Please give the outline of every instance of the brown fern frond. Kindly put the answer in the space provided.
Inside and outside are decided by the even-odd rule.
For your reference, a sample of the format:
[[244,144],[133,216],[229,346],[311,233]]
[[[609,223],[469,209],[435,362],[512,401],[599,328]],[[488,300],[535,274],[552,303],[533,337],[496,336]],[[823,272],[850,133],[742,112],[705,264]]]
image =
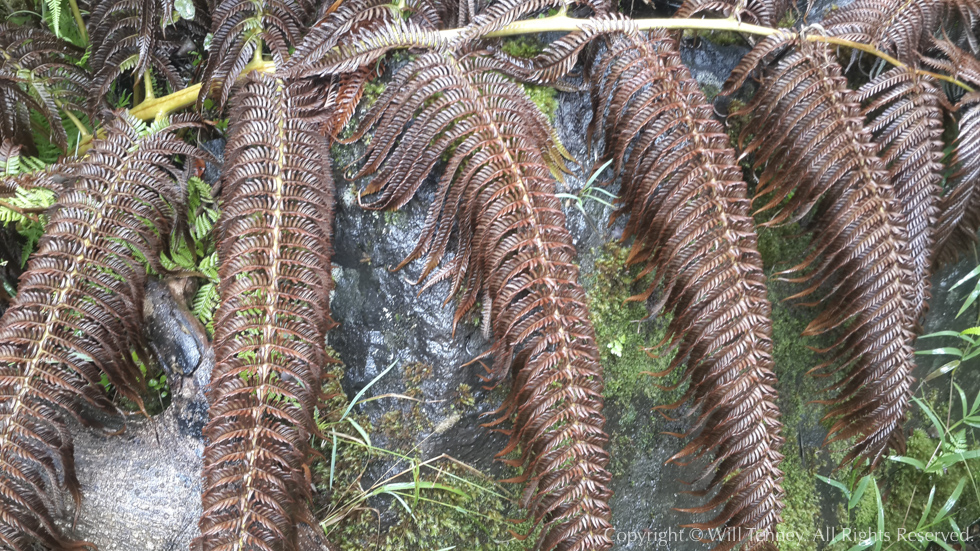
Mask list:
[[927,55],[921,56],[921,61],[929,67],[939,72],[944,73],[969,84],[974,87],[980,87],[980,61],[972,54],[960,48],[947,40],[934,39],[931,43]]
[[81,111],[89,84],[89,75],[74,63],[82,57],[82,51],[44,30],[4,24],[0,24],[0,141],[9,140],[23,147],[28,154],[36,154],[29,116],[31,110],[35,110],[46,119],[49,129],[49,140],[65,151],[68,145],[68,137],[62,125],[61,108]]
[[695,438],[669,461],[714,454],[703,478],[719,491],[703,506],[685,510],[704,513],[721,507],[711,521],[689,525],[706,531],[720,528],[726,535],[715,549],[726,550],[743,543],[742,549],[774,549],[782,505],[781,425],[775,400],[770,311],[766,284],[749,209],[746,186],[723,128],[713,117],[713,109],[681,60],[677,44],[664,32],[655,32],[646,37],[617,38],[593,72],[594,127],[604,131],[607,155],[615,159],[616,171],[622,175],[622,205],[615,215],[630,215],[622,239],[635,238],[627,262],[644,264],[646,272],[656,271],[657,279],[640,298],[645,299],[663,282],[665,287],[662,303],[676,315],[667,330],[678,352],[665,374],[686,363],[684,378],[690,381],[686,393],[673,407],[691,400],[701,410],[690,433]]
[[939,207],[940,215],[935,229],[936,243],[936,251],[935,260],[937,265],[953,264],[958,261],[961,254],[977,243],[977,233],[980,228],[980,92],[972,92],[963,97],[957,105],[957,110],[960,114],[959,131],[954,152],[954,165],[958,168],[951,178],[952,186],[941,199]]
[[950,31],[958,38],[957,42],[966,46],[975,53],[980,51],[980,44],[976,31],[980,23],[980,0],[944,0],[947,11],[946,19],[956,23]]
[[549,43],[541,53],[530,59],[511,56],[495,45],[491,45],[486,48],[493,56],[500,71],[521,81],[539,84],[553,85],[558,82],[576,66],[580,52],[599,37],[610,34],[629,32],[636,26],[622,14],[601,14],[584,21],[578,31],[569,33],[554,41]]
[[169,83],[173,90],[178,90],[185,85],[171,59],[172,55],[179,50],[185,39],[203,37],[205,29],[206,4],[200,1],[195,2],[195,19],[191,21],[180,19],[175,25],[171,25],[173,2],[156,0],[101,0],[95,6],[89,19],[90,39],[92,46],[91,65],[95,83],[89,94],[90,109],[96,112],[116,78],[129,70],[136,81],[142,78],[146,71],[152,69]]
[[789,0],[685,0],[674,16],[678,18],[690,18],[698,15],[709,14],[735,18],[744,22],[766,26],[775,27],[781,20],[790,6]]
[[861,43],[873,45],[878,49],[894,56],[904,62],[914,62],[921,48],[929,43],[933,33],[939,28],[944,9],[943,0],[857,0],[837,10],[823,21],[823,26],[829,35]]
[[[457,44],[468,44],[529,15],[543,13],[551,9],[566,8],[572,4],[573,0],[493,0],[487,7],[475,16],[470,24],[463,28],[457,39]],[[589,4],[586,0],[578,3]]]
[[0,543],[14,550],[24,550],[35,540],[54,550],[92,549],[90,543],[68,541],[54,522],[54,486],[65,485],[78,505],[81,495],[74,468],[72,440],[65,421],[73,417],[84,423],[80,413],[85,406],[112,413],[116,411],[99,380],[104,374],[120,393],[139,404],[144,379],[130,351],[141,349],[142,295],[147,272],[139,257],[155,262],[162,249],[161,236],[170,233],[181,200],[180,171],[170,158],[174,154],[193,155],[195,150],[173,136],[172,131],[187,124],[179,123],[164,131],[146,130],[143,124],[123,113],[110,118],[105,127],[106,139],[95,141],[86,162],[73,165],[73,185],[60,195],[45,232],[21,279],[16,299],[0,320],[0,474]]
[[[372,33],[396,24],[402,17],[399,7],[392,4],[386,0],[349,0],[343,2],[334,10],[327,13],[315,23],[290,57],[284,68],[287,73],[296,72],[298,67],[309,67],[318,63],[330,52],[336,50],[344,42],[352,42],[352,35],[364,39]],[[411,9],[412,15],[408,18],[418,29],[435,31],[439,28],[439,22],[431,20],[434,15],[429,9]],[[423,1],[408,4],[427,6]]]
[[872,133],[877,154],[884,164],[908,232],[909,253],[914,266],[913,283],[915,288],[913,320],[919,320],[927,308],[934,248],[933,231],[936,222],[943,169],[943,119],[944,105],[949,108],[944,95],[934,79],[919,74],[912,67],[897,67],[878,76],[859,90],[856,100],[862,103],[868,131]]
[[[284,69],[285,74],[294,78],[314,77],[353,72],[379,59],[391,50],[416,47],[441,52],[450,50],[452,42],[437,32],[410,20],[396,20],[390,24],[353,31],[335,46],[323,50],[321,55],[312,55],[299,61],[289,63]],[[317,46],[313,46],[318,51],[322,50]]]
[[[809,256],[791,271],[809,271],[798,280],[810,285],[792,298],[806,296],[826,286],[825,309],[805,330],[804,336],[840,329],[842,335],[836,345],[835,361],[813,368],[818,374],[844,373],[830,389],[838,389],[826,418],[833,419],[827,442],[857,437],[842,464],[862,457],[875,467],[889,449],[904,450],[903,422],[908,408],[913,367],[914,266],[908,250],[907,230],[886,171],[867,132],[857,94],[849,89],[831,48],[824,43],[798,42],[769,68],[758,93],[744,112],[753,115],[744,132],[755,136],[745,151],[755,153],[757,166],[764,166],[756,197],[768,199],[761,209],[780,208],[769,224],[804,217],[821,198],[811,226],[817,229]],[[726,90],[734,90],[742,83],[738,80],[728,82]],[[741,68],[740,79],[751,71]]]
[[[977,242],[977,233],[980,228],[980,92],[971,92],[963,96],[956,105],[956,110],[959,114],[958,135],[955,144],[953,163],[955,171],[948,181],[944,194],[939,203],[939,217],[935,227],[935,261],[938,266],[957,262],[962,253]],[[923,57],[923,62],[932,68],[954,76],[976,88],[980,88],[980,61],[970,53],[945,40],[934,41],[934,49],[928,57]]]
[[220,0],[212,13],[212,39],[207,62],[202,77],[202,87],[198,102],[198,108],[203,107],[203,102],[217,87],[219,107],[224,106],[233,87],[244,69],[253,58],[257,48],[268,47],[276,67],[283,67],[289,56],[290,48],[299,45],[306,29],[307,20],[314,10],[311,0]]
[[321,132],[333,140],[337,140],[340,133],[353,118],[364,92],[364,88],[367,83],[379,77],[382,72],[381,63],[376,64],[369,64],[350,73],[343,74],[330,77],[328,83],[323,87],[326,91],[326,98],[323,102],[323,112],[330,114],[321,125]]
[[527,481],[523,504],[530,507],[536,523],[545,523],[538,544],[543,550],[592,551],[610,548],[609,472],[602,409],[602,371],[587,308],[587,298],[578,280],[575,252],[558,199],[552,170],[559,170],[563,150],[552,140],[550,125],[519,86],[497,73],[491,57],[475,53],[457,57],[428,52],[401,69],[364,122],[375,127],[362,173],[379,172],[365,191],[367,208],[398,208],[410,199],[443,154],[450,154],[417,246],[402,265],[424,256],[421,279],[430,276],[452,246],[453,254],[429,280],[426,287],[444,279],[450,282],[448,297],[461,296],[455,317],[457,324],[478,301],[483,303],[485,329],[493,332],[491,377],[499,381],[512,374],[512,391],[501,408],[498,423],[515,416],[510,442],[500,458],[521,447],[522,456],[507,463],[525,467],[524,476],[513,481]]
[[332,324],[329,311],[333,195],[328,148],[313,115],[320,101],[318,89],[305,83],[288,85],[271,75],[251,73],[233,96],[232,127],[222,179],[222,214],[217,227],[221,302],[215,317],[216,363],[208,395],[211,405],[205,433],[203,508],[200,526],[204,551],[297,550],[296,522],[314,523],[307,509],[311,494],[308,470],[311,455],[310,436],[317,431],[313,416],[321,394],[322,368],[329,360],[324,351],[325,333]]

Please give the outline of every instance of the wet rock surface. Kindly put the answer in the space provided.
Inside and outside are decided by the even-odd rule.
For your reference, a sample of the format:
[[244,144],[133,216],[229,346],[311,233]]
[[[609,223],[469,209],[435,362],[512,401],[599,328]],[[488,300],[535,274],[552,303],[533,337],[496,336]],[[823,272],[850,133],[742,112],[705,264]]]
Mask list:
[[[201,458],[203,451],[202,429],[207,420],[207,401],[204,394],[214,363],[213,351],[200,324],[174,296],[169,288],[158,279],[148,282],[144,307],[145,333],[158,363],[166,370],[173,401],[164,412],[151,418],[132,414],[121,425],[118,420],[105,420],[106,430],[74,426],[76,467],[84,496],[73,533],[79,538],[96,544],[101,551],[185,551],[199,534],[197,523],[201,513]],[[303,527],[304,551],[327,550],[326,544],[308,527]],[[64,524],[70,525],[73,520],[67,510]],[[119,435],[109,431],[120,428],[124,429]]]

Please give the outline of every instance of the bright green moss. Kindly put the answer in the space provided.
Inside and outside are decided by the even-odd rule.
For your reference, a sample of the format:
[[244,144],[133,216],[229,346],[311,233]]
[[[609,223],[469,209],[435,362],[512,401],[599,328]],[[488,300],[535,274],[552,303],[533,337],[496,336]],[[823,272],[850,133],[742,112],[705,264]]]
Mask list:
[[773,274],[790,266],[805,257],[809,241],[809,236],[797,236],[800,230],[797,224],[773,229],[762,229],[759,234],[758,246],[768,276],[769,298],[772,304],[773,352],[777,382],[778,401],[783,425],[782,435],[786,441],[782,449],[785,459],[781,465],[784,475],[785,507],[782,513],[783,522],[779,529],[781,551],[799,551],[816,549],[817,545],[814,536],[827,520],[820,517],[819,508],[818,485],[823,484],[814,476],[826,458],[815,453],[810,445],[801,450],[799,435],[810,432],[819,422],[820,408],[807,402],[815,398],[821,387],[818,381],[807,375],[807,371],[825,360],[808,347],[829,345],[824,339],[805,338],[800,336],[816,310],[798,307],[783,300],[798,290],[796,286],[779,281]]
[[501,47],[504,52],[514,57],[527,58],[531,58],[537,55],[543,51],[544,45],[537,37],[530,35],[525,35],[503,40]]
[[556,97],[557,93],[556,89],[548,87],[529,84],[524,84],[524,89],[530,99],[548,118],[549,122],[554,122],[556,110],[558,106],[558,102]]
[[744,44],[745,42],[741,34],[733,31],[708,31],[699,33],[702,38],[718,46],[728,46],[740,44]]
[[629,250],[611,242],[604,247],[595,263],[595,269],[585,282],[590,301],[590,315],[595,329],[604,372],[606,411],[610,419],[612,471],[614,476],[623,474],[637,452],[647,449],[657,441],[664,439],[656,425],[661,416],[651,411],[654,406],[669,403],[677,399],[679,391],[665,392],[656,386],[674,384],[681,370],[658,380],[647,373],[665,370],[673,356],[653,358],[643,349],[659,344],[664,338],[669,316],[660,315],[651,320],[643,320],[647,314],[644,302],[627,301],[634,293],[645,291],[647,280],[633,283],[640,267],[629,268],[624,264]]
[[[506,39],[502,41],[501,50],[507,54],[520,58],[532,58],[541,53],[545,46],[536,36],[526,35]],[[555,88],[528,84],[523,85],[528,96],[547,117],[553,123],[558,105]]]
[[797,15],[796,11],[792,9],[788,9],[785,13],[780,21],[778,21],[776,26],[779,28],[793,28],[797,21]]
[[733,99],[729,104],[728,111],[729,115],[725,121],[728,134],[733,143],[737,143],[741,133],[750,120],[749,114],[736,114],[746,107],[746,103],[738,99]]
[[777,532],[781,551],[794,551],[813,550],[817,547],[813,535],[820,529],[819,506],[819,499],[814,485],[815,479],[810,471],[804,468],[796,449],[794,441],[783,448],[787,455],[781,466],[784,473],[783,488],[785,492],[784,501],[785,507],[782,513],[783,522],[778,526]]
[[372,106],[386,89],[387,83],[382,81],[381,79],[375,79],[364,84],[361,103],[364,109]]

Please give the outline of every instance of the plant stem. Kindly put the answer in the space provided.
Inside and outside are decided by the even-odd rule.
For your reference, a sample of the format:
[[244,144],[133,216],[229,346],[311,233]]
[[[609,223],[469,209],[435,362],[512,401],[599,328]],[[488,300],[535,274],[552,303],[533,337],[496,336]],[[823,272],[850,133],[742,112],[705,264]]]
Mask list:
[[[193,105],[197,100],[202,85],[198,83],[160,98],[147,99],[129,111],[131,115],[145,121],[151,121],[162,115],[171,113]],[[244,68],[243,75],[255,70],[260,70],[266,72],[272,72],[276,68],[273,61],[253,61]],[[91,147],[92,136],[83,131],[84,138],[80,142],[78,151],[81,155]]]
[[91,140],[91,134],[82,122],[72,113],[67,109],[63,108],[59,103],[59,106],[65,114],[72,122],[75,125],[81,136],[80,143],[85,141],[86,139]]
[[153,82],[151,73],[148,68],[144,73],[142,79],[144,84],[145,92],[144,98],[144,102],[155,99],[155,94],[153,88]]
[[79,31],[82,42],[82,46],[85,47],[89,45],[89,39],[84,21],[80,12],[77,0],[68,0],[73,15]]
[[[834,37],[819,35],[805,35],[806,40],[814,42],[823,42],[847,47],[865,52],[876,56],[897,67],[908,67],[908,65],[870,45]],[[953,84],[962,88],[968,92],[973,92],[974,90],[971,86],[950,76],[924,70],[913,68],[916,73],[922,75],[945,81]]]
[[[130,111],[131,115],[146,121],[154,120],[157,116],[167,114],[184,108],[194,104],[200,92],[202,84],[198,83],[168,95],[144,101]],[[273,71],[275,67],[272,61],[253,60],[243,69],[243,75],[255,70],[269,72]]]
[[[906,67],[906,64],[870,45],[839,38],[808,33],[800,33],[787,30],[744,23],[734,19],[660,19],[655,18],[631,20],[639,30],[660,29],[730,31],[763,36],[770,36],[781,33],[787,34],[787,38],[801,38],[806,41],[827,43],[856,49],[878,57],[897,67]],[[501,29],[487,34],[486,37],[501,37],[548,32],[570,32],[580,30],[591,20],[572,18],[562,14],[549,17],[514,22]],[[972,87],[952,77],[922,70],[914,69],[917,73],[955,84],[969,92],[973,91]],[[451,29],[439,32],[445,39],[453,39],[461,33],[463,29]]]

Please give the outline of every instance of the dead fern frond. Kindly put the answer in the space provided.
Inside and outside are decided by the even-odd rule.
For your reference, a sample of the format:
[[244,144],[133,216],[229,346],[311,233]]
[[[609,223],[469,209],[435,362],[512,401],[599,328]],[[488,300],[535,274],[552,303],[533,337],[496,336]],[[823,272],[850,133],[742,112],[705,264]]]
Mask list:
[[82,57],[83,52],[45,30],[0,24],[0,141],[9,140],[23,147],[28,154],[36,154],[30,119],[30,111],[35,110],[43,116],[49,128],[49,140],[66,152],[68,145],[68,136],[62,124],[61,108],[81,111],[89,84],[89,75],[74,63]]
[[314,44],[303,44],[304,48],[308,46],[321,55],[304,55],[302,60],[292,61],[283,69],[285,74],[293,78],[322,77],[336,74],[351,73],[378,60],[388,52],[396,49],[417,47],[432,51],[442,52],[451,50],[452,42],[436,32],[411,20],[397,20],[391,24],[378,27],[356,30],[342,41],[338,38],[329,38],[327,44],[336,42],[337,44],[326,49]]
[[[962,253],[977,242],[977,233],[980,228],[980,92],[971,92],[962,97],[956,105],[956,110],[960,115],[958,123],[958,134],[955,144],[953,164],[956,168],[939,203],[939,218],[935,228],[935,263],[940,266],[957,262]],[[975,56],[959,48],[950,42],[936,40],[934,44],[935,50],[930,57],[923,57],[923,62],[933,68],[950,74],[980,89],[980,63]]]
[[[386,0],[349,0],[333,6],[313,26],[288,60],[284,68],[286,74],[318,77],[323,81],[321,85],[326,91],[323,110],[330,115],[325,121],[323,131],[334,140],[352,118],[368,81],[382,75],[384,64],[381,58],[388,49],[384,46],[375,50],[377,34],[401,25],[402,14],[407,12],[409,24],[404,30],[414,29],[423,34],[441,27],[439,11],[426,0],[416,0],[399,7]],[[359,41],[365,41],[364,47],[367,55],[355,55],[350,45]],[[341,59],[345,62],[339,67],[328,66],[331,59]],[[358,59],[352,63],[344,55],[352,55]]]
[[[315,23],[290,57],[284,68],[287,73],[316,74],[325,75],[326,71],[310,71],[332,51],[336,51],[343,42],[348,44],[357,40],[370,40],[371,36],[395,25],[402,20],[402,14],[399,7],[386,0],[350,0],[341,3],[336,10],[327,13]],[[410,9],[411,13],[409,20],[416,29],[434,31],[439,29],[439,21],[431,19],[436,15],[427,9]],[[423,1],[414,4],[426,5]]]
[[309,0],[221,0],[213,10],[211,31],[212,39],[207,62],[202,77],[202,87],[198,102],[198,108],[203,107],[203,101],[218,88],[218,106],[223,108],[236,81],[255,54],[257,49],[264,45],[269,48],[276,67],[283,67],[289,56],[289,49],[300,44],[307,21],[313,10],[313,3]]
[[921,48],[929,43],[933,33],[939,28],[944,9],[943,0],[857,0],[837,10],[822,23],[829,35],[871,45],[882,51],[892,55],[904,62],[914,62]]
[[919,74],[911,67],[897,67],[878,76],[859,90],[856,100],[863,104],[868,131],[872,133],[877,154],[884,164],[908,232],[909,253],[914,266],[913,283],[915,288],[913,320],[919,320],[927,308],[934,248],[933,231],[936,222],[943,169],[942,159],[944,145],[942,141],[944,104],[948,108],[945,96],[933,79]]
[[606,150],[622,177],[622,206],[615,215],[630,215],[622,239],[635,238],[627,263],[643,263],[646,271],[658,274],[645,293],[632,299],[645,301],[661,282],[666,286],[661,304],[676,314],[668,329],[671,345],[679,348],[665,375],[686,362],[684,378],[690,382],[685,395],[670,408],[692,401],[700,412],[689,433],[695,438],[669,461],[714,455],[702,478],[719,491],[703,506],[684,510],[701,513],[721,508],[711,521],[689,525],[704,530],[721,529],[726,535],[715,548],[722,551],[743,543],[743,549],[774,549],[782,505],[781,425],[775,399],[770,312],[765,279],[748,208],[747,189],[723,128],[713,117],[713,109],[681,60],[677,44],[664,33],[652,33],[647,37],[618,37],[593,71],[594,129],[604,130]]
[[130,71],[136,81],[142,78],[145,72],[152,69],[169,83],[174,91],[185,86],[178,70],[171,61],[171,56],[181,48],[184,40],[193,37],[204,37],[206,5],[198,0],[195,6],[195,19],[191,21],[180,19],[175,26],[171,25],[173,2],[165,0],[101,0],[95,6],[89,19],[90,37],[93,52],[90,60],[95,84],[88,95],[92,112],[97,111],[104,98],[112,85],[121,74]]
[[326,91],[326,97],[323,101],[323,112],[330,114],[321,125],[321,132],[332,140],[337,140],[340,133],[353,118],[364,93],[366,84],[380,76],[382,72],[380,65],[369,64],[352,72],[339,75],[331,76],[323,87]]
[[[761,210],[781,207],[769,224],[801,219],[822,199],[811,226],[817,228],[809,257],[788,272],[808,271],[805,276],[790,281],[806,282],[809,286],[792,298],[808,296],[824,286],[828,289],[822,300],[828,305],[803,333],[813,335],[839,329],[840,335],[834,359],[811,370],[819,374],[844,373],[837,383],[829,388],[839,390],[826,417],[834,420],[828,435],[828,442],[857,437],[842,465],[862,457],[875,467],[889,449],[904,450],[902,424],[907,414],[914,363],[913,301],[916,293],[912,281],[915,271],[909,252],[906,227],[893,189],[867,130],[856,93],[848,89],[831,47],[823,43],[798,42],[769,68],[756,96],[744,112],[753,115],[744,132],[756,136],[744,151],[755,153],[757,166],[765,166],[757,190],[757,198],[765,200]],[[757,46],[765,51],[773,50],[769,38]],[[737,89],[741,81],[730,81],[725,90]],[[742,78],[751,71],[744,67],[735,73]]]
[[596,15],[583,23],[578,31],[569,33],[554,41],[549,43],[539,55],[529,59],[511,56],[495,45],[490,45],[487,49],[493,56],[500,71],[523,82],[550,85],[560,82],[561,78],[570,73],[578,62],[578,58],[582,50],[604,35],[628,32],[635,28],[630,20],[619,14]]
[[678,18],[690,18],[698,15],[709,14],[730,17],[749,23],[772,27],[776,27],[790,7],[790,0],[685,0],[674,16]]
[[208,394],[211,405],[205,433],[203,508],[200,526],[204,551],[297,550],[296,522],[314,523],[307,508],[312,495],[308,472],[311,457],[310,436],[317,431],[312,415],[321,395],[322,367],[329,361],[324,349],[325,333],[332,324],[329,311],[333,192],[327,146],[314,117],[319,91],[307,84],[288,85],[271,75],[251,73],[232,98],[232,127],[222,179],[222,214],[217,227],[221,302],[215,317],[216,364]]
[[980,43],[977,36],[977,30],[980,25],[980,2],[976,0],[944,0],[947,11],[946,19],[954,24],[950,30],[958,39],[958,43],[969,48],[974,53],[980,52]]
[[86,424],[80,413],[85,406],[111,413],[117,411],[100,383],[103,374],[122,395],[139,404],[143,377],[131,351],[141,349],[142,295],[147,272],[142,261],[156,262],[162,248],[161,236],[169,235],[182,194],[179,183],[182,174],[169,158],[174,154],[193,155],[195,150],[173,136],[172,131],[188,124],[176,123],[169,130],[146,129],[142,122],[120,113],[106,122],[106,139],[96,140],[86,162],[73,165],[73,185],[60,195],[44,234],[21,279],[16,299],[0,320],[0,473],[0,542],[13,550],[26,550],[33,540],[55,550],[93,549],[89,543],[66,540],[54,521],[54,486],[65,485],[79,505],[81,494],[74,468],[72,439],[65,421],[72,417]]
[[935,261],[938,266],[956,263],[962,254],[977,243],[977,233],[980,228],[980,92],[972,92],[963,97],[957,104],[957,110],[960,114],[959,133],[956,142],[953,160],[957,170],[950,179],[952,185],[943,196],[939,205],[940,215],[935,229],[936,243]]
[[[522,503],[530,508],[536,523],[545,523],[538,544],[544,550],[589,551],[611,549],[608,458],[602,411],[602,371],[587,308],[587,298],[579,282],[574,250],[557,197],[552,170],[560,170],[562,153],[544,117],[519,87],[499,74],[491,57],[476,53],[457,57],[428,52],[401,69],[364,122],[377,128],[369,146],[362,174],[379,171],[365,191],[367,208],[397,208],[409,201],[443,154],[450,154],[416,248],[402,265],[424,256],[421,279],[428,277],[442,261],[443,265],[429,280],[426,287],[444,279],[450,282],[448,297],[461,296],[454,321],[458,322],[480,301],[484,314],[484,329],[493,333],[491,377],[498,381],[512,375],[512,390],[494,425],[515,416],[510,442],[499,457],[521,448],[522,456],[506,463],[525,467],[524,475],[511,481],[527,483]],[[450,246],[454,251],[450,260],[442,260]]]

